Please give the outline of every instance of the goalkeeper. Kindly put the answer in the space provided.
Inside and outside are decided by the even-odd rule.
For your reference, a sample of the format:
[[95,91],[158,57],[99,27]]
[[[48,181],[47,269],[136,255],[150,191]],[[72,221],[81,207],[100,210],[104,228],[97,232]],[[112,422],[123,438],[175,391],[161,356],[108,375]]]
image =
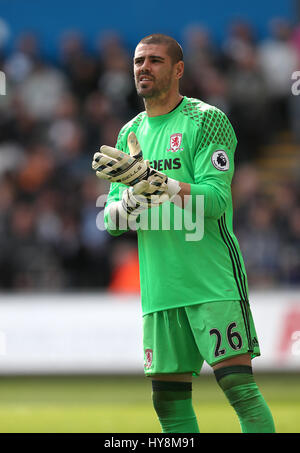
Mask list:
[[[192,375],[198,375],[205,361],[212,367],[217,381],[238,416],[242,433],[275,432],[272,415],[255,382],[250,361],[261,354],[249,304],[246,273],[238,242],[232,230],[232,213],[231,182],[234,170],[234,154],[237,141],[231,125],[225,114],[218,109],[199,100],[182,96],[179,91],[179,83],[184,71],[182,49],[174,39],[165,35],[153,34],[141,40],[136,48],[134,58],[134,75],[137,92],[144,100],[145,109],[121,129],[115,149],[104,145],[94,156],[92,165],[98,177],[110,180],[111,186],[105,210],[106,229],[114,236],[120,235],[145,215],[158,213],[163,223],[164,208],[168,205],[170,214],[170,228],[152,228],[148,218],[148,228],[137,229],[140,270],[141,294],[143,317],[143,338],[145,374],[152,378],[152,395],[154,407],[164,433],[198,433],[199,429],[192,403]],[[195,216],[198,199],[203,200],[204,233],[200,240],[187,240],[187,227],[177,228],[173,219],[179,215],[183,216],[189,211]]]

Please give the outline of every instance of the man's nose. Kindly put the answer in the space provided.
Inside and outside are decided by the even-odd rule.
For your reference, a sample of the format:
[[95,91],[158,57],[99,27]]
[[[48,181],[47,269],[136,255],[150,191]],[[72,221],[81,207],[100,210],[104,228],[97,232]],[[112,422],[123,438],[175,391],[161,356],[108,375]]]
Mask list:
[[144,60],[142,65],[140,69],[143,71],[150,71],[150,60],[146,58],[144,59],[146,60]]

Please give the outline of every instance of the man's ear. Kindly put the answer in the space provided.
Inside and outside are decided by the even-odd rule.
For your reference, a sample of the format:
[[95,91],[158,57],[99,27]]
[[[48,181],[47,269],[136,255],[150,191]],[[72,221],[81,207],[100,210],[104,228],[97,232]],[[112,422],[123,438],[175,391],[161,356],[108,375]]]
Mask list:
[[176,65],[176,75],[178,79],[178,80],[182,78],[184,71],[184,63],[183,61],[179,61]]

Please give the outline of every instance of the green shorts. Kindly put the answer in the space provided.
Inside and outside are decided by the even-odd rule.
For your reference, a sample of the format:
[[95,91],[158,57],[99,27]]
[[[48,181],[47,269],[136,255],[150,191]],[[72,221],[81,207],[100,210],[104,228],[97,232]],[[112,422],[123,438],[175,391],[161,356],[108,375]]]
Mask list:
[[260,355],[259,345],[249,303],[242,301],[217,301],[161,311],[143,316],[143,333],[144,365],[145,375],[150,376],[156,374],[185,373],[192,372],[195,376],[200,373],[204,360],[211,366],[221,361],[241,354],[250,353],[252,358]]

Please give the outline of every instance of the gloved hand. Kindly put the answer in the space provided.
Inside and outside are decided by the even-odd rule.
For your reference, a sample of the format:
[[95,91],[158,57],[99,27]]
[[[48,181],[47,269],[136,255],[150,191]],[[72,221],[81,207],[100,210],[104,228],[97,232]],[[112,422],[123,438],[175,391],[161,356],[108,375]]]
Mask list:
[[108,180],[111,182],[118,182],[130,186],[134,186],[144,180],[148,182],[156,187],[156,191],[152,191],[153,187],[151,187],[151,194],[159,195],[166,190],[162,189],[163,184],[167,184],[167,190],[170,201],[180,191],[179,182],[170,178],[166,175],[150,167],[149,162],[144,160],[140,145],[134,132],[129,133],[127,141],[130,155],[106,145],[101,146],[100,152],[95,153],[93,158],[92,167],[96,172],[97,177]]
[[156,175],[157,176],[152,176],[147,180],[143,180],[135,185],[124,190],[119,208],[119,214],[125,218],[131,215],[137,217],[143,210],[158,206],[166,201],[170,200],[167,190],[167,183],[161,183],[160,177]]

